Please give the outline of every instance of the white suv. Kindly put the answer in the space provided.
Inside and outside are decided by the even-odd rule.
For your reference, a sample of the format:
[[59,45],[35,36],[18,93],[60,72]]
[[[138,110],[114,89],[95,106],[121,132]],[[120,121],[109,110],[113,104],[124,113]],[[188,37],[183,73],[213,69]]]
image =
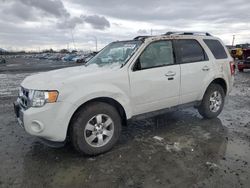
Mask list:
[[214,37],[207,33],[180,33],[169,32],[159,36],[139,36],[132,40],[114,42],[108,45],[85,65],[78,67],[60,69],[27,77],[22,83],[17,101],[14,105],[18,120],[28,133],[54,143],[64,143],[68,137],[78,152],[90,155],[94,155],[105,152],[112,148],[119,138],[122,125],[130,119],[146,113],[155,111],[160,112],[164,109],[169,109],[186,104],[196,107],[201,115],[206,118],[213,118],[219,115],[223,108],[225,97],[232,89],[234,74],[234,65],[231,57],[226,48],[219,39]]

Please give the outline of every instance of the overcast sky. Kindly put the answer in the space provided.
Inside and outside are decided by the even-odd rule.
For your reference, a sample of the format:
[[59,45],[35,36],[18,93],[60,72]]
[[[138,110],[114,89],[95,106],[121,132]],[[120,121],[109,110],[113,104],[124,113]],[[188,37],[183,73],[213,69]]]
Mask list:
[[27,49],[25,50],[52,48],[58,49],[65,48],[90,49],[95,49],[95,36],[97,39],[99,49],[110,42],[117,40],[125,40],[130,39],[138,35],[144,35],[151,34],[151,27],[154,35],[160,34],[170,31],[181,31],[185,30],[190,31],[205,31],[219,37],[227,44],[232,44],[232,35],[236,35],[236,43],[250,42],[250,0],[158,0],[0,0],[0,48],[4,48],[10,50],[14,50]]

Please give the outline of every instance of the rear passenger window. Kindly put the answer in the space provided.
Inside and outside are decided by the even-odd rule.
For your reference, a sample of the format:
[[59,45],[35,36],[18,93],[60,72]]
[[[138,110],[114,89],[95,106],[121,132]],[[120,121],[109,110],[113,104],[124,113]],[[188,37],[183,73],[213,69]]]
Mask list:
[[223,46],[222,45],[218,40],[208,39],[204,39],[204,41],[212,53],[216,59],[224,59],[228,58],[228,57]]
[[207,56],[204,50],[199,43],[199,42],[193,39],[179,39],[181,40],[176,40],[178,55],[179,55],[179,59],[180,63],[190,63],[195,62],[204,61],[208,60]]

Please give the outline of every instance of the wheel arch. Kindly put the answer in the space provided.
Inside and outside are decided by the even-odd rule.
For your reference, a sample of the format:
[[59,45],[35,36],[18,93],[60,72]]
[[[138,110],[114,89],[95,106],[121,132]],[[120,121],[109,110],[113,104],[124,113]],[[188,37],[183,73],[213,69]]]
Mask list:
[[73,122],[75,117],[76,117],[77,112],[78,112],[84,107],[94,102],[101,102],[109,104],[116,108],[117,111],[121,117],[122,123],[123,125],[127,125],[127,115],[125,110],[123,106],[116,100],[110,97],[96,97],[98,98],[94,98],[87,101],[82,104],[75,110],[70,119],[67,131],[67,137],[69,137],[69,132],[72,126],[72,122]]
[[223,89],[226,96],[228,89],[227,84],[225,80],[226,79],[221,78],[217,78],[215,79],[209,84],[207,88],[212,84],[216,84],[220,85]]
[[225,93],[225,95],[227,94],[228,90],[227,82],[226,82],[224,78],[219,77],[217,78],[216,78],[209,82],[209,83],[202,94],[200,98],[202,100],[207,90],[211,84],[216,84],[220,85],[223,89]]

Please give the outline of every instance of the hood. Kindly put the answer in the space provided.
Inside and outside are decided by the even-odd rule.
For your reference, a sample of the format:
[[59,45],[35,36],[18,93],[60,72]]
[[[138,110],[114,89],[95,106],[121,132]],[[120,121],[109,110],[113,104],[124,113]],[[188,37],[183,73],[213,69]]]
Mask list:
[[76,79],[82,79],[87,77],[91,77],[96,78],[101,75],[105,74],[109,74],[110,72],[118,70],[121,66],[111,66],[99,67],[98,65],[92,64],[94,65],[85,66],[81,66],[65,68],[36,74],[26,77],[22,83],[22,87],[29,89],[44,90],[57,89],[61,87],[63,85]]

